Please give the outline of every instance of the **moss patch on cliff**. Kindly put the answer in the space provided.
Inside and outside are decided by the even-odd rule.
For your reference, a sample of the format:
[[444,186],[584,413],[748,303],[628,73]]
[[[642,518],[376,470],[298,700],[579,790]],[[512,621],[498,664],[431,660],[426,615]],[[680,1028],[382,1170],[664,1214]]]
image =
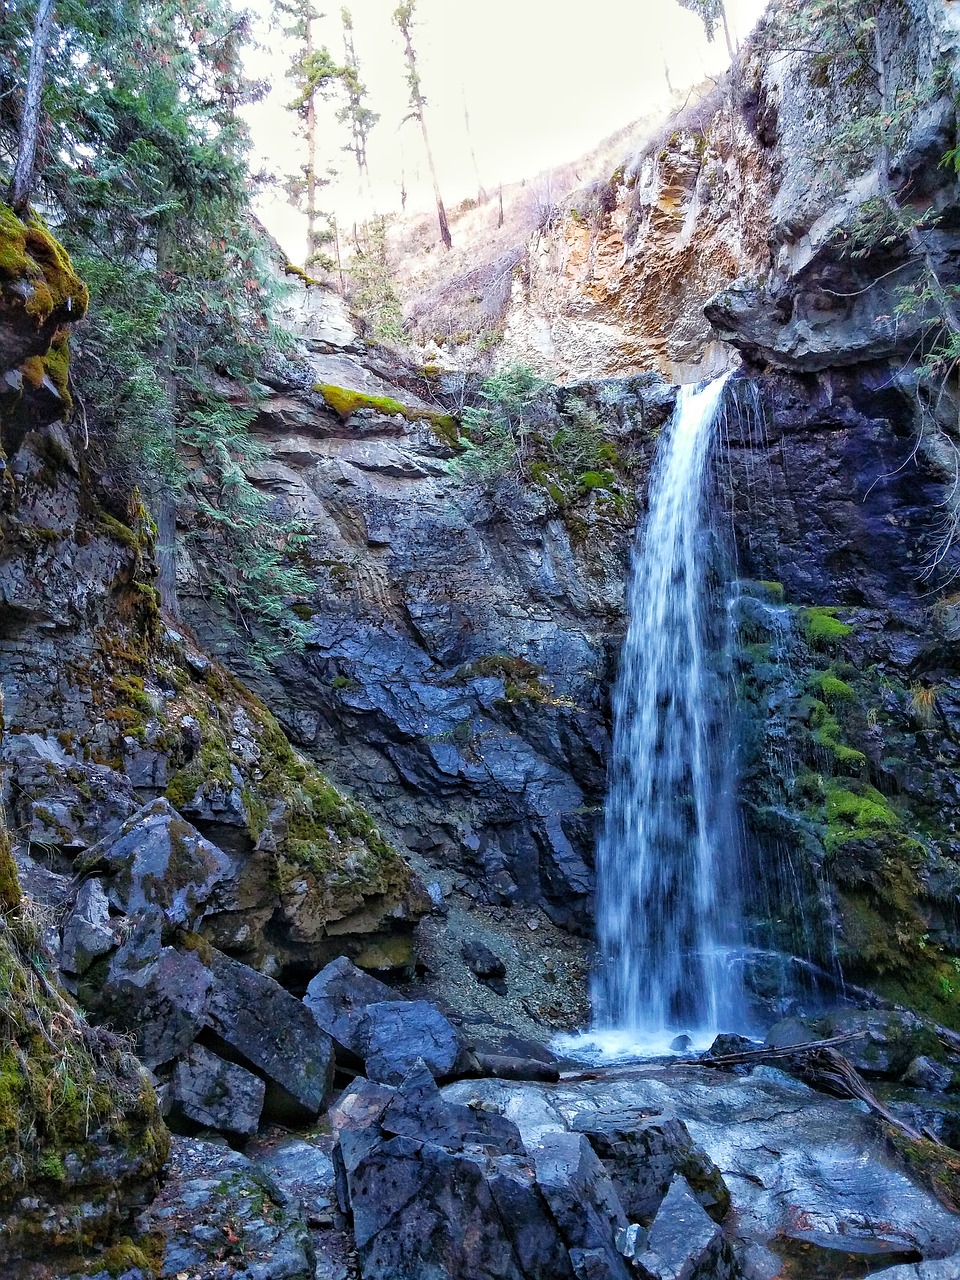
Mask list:
[[318,383],[313,388],[345,423],[358,410],[369,410],[385,416],[401,416],[408,421],[426,421],[445,444],[455,446],[459,437],[459,424],[454,416],[431,410],[408,406],[389,396],[378,396],[333,385]]
[[86,287],[76,274],[66,250],[51,234],[38,216],[32,215],[24,222],[8,206],[0,204],[0,282],[5,307],[14,307],[14,295],[5,286],[22,282],[29,284],[29,293],[19,298],[19,306],[40,326],[52,319],[62,322],[75,322],[82,318],[90,301]]
[[218,669],[210,667],[204,686],[194,683],[180,691],[165,713],[165,722],[171,727],[188,715],[194,723],[200,740],[192,755],[172,777],[165,792],[173,805],[188,812],[206,796],[239,791],[248,838],[256,846],[268,830],[280,880],[294,868],[310,871],[331,888],[344,887],[363,895],[402,894],[410,883],[410,871],[400,854],[384,839],[370,814],[359,804],[340,793],[312,764],[294,750],[274,717],[260,701]]
[[[781,606],[761,584],[744,584],[738,689],[743,713],[744,791],[747,812],[759,847],[789,852],[791,890],[775,908],[766,907],[760,935],[766,943],[801,954],[813,948],[814,958],[829,969],[838,959],[848,977],[953,1026],[960,1026],[960,962],[930,924],[938,912],[929,899],[929,869],[951,841],[936,805],[921,804],[918,777],[939,768],[932,745],[917,738],[932,732],[927,707],[935,699],[921,698],[921,715],[912,705],[912,692],[883,670],[864,662],[862,633],[853,620],[843,621],[838,606]],[[785,901],[796,892],[798,903]]]

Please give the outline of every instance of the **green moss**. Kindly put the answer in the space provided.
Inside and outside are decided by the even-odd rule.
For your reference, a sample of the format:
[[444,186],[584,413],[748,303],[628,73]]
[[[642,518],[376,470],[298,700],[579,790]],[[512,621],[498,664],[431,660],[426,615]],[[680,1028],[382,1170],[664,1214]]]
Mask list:
[[137,534],[133,529],[105,511],[100,511],[98,515],[98,522],[102,529],[110,538],[131,550],[139,556],[141,549],[140,542]]
[[[75,322],[81,319],[87,309],[89,297],[86,287],[75,274],[67,253],[35,214],[23,222],[8,206],[0,204],[0,285],[15,284],[25,281],[31,286],[31,294],[25,299],[19,299],[19,305],[41,325],[48,321]],[[15,295],[4,289],[4,297],[8,304]]]
[[600,489],[606,490],[614,487],[616,483],[616,477],[613,471],[609,470],[599,471],[587,471],[579,476],[579,486],[585,491]]
[[[85,1025],[64,995],[35,968],[29,957],[37,943],[26,922],[8,916],[6,929],[0,931],[0,1214],[11,1198],[38,1181],[66,1183],[68,1167],[79,1170],[81,1189],[85,1172],[97,1187],[96,1163],[112,1152],[121,1156],[129,1169],[145,1182],[159,1172],[170,1145],[153,1094],[138,1064],[116,1038]],[[91,1244],[111,1226],[108,1215],[97,1228],[84,1228],[83,1244]]]
[[897,829],[901,826],[901,821],[882,794],[872,787],[863,785],[857,792],[829,783],[826,792],[826,817],[828,832],[825,844],[829,852],[849,840],[868,839],[882,833]]
[[303,269],[290,261],[286,261],[283,268],[284,274],[296,277],[298,279],[308,287],[314,287],[325,288],[323,281],[311,276]]
[[295,602],[291,607],[291,612],[299,619],[305,622],[309,622],[314,615],[314,610],[312,606],[303,602]]
[[6,912],[14,909],[19,905],[21,898],[21,890],[16,866],[11,851],[9,835],[4,823],[0,819],[0,912]]
[[519,683],[525,683],[536,679],[543,674],[543,668],[522,657],[504,654],[492,654],[483,656],[459,668],[455,678],[464,682],[478,678],[497,677]]
[[70,357],[68,341],[65,336],[61,336],[52,342],[44,358],[44,365],[46,374],[55,388],[63,404],[65,410],[69,410],[72,406],[72,399],[69,389],[69,365]]
[[856,698],[856,692],[852,686],[838,676],[832,668],[826,671],[820,671],[812,673],[808,680],[808,684],[817,688],[823,700],[829,707],[834,708],[843,703],[853,702]]
[[[343,795],[294,750],[270,711],[241,686],[227,686],[219,672],[211,668],[214,698],[190,688],[172,714],[190,713],[199,725],[201,744],[191,760],[173,775],[165,792],[176,808],[184,808],[204,793],[235,787],[234,768],[248,779],[241,792],[244,801],[248,836],[254,844],[260,840],[273,814],[283,815],[274,820],[273,830],[278,878],[294,883],[299,869],[307,869],[334,887],[349,887],[359,894],[398,892],[409,880],[409,871],[399,854],[380,834],[371,816],[358,804]],[[251,720],[259,761],[253,765],[233,747],[234,731],[220,713],[239,701]]]
[[159,1269],[157,1265],[160,1259],[152,1255],[152,1251],[146,1250],[137,1245],[128,1237],[125,1237],[106,1250],[100,1260],[104,1269],[113,1277],[119,1277],[128,1271],[138,1269],[149,1275],[158,1273]]
[[828,648],[851,634],[853,630],[851,626],[838,620],[836,616],[838,609],[834,607],[817,606],[804,608],[800,611],[803,622],[805,638],[810,646],[816,649]]
[[62,1158],[57,1152],[49,1151],[41,1155],[37,1162],[37,1173],[42,1179],[59,1182],[66,1181],[66,1170]]
[[402,416],[408,421],[427,421],[440,439],[452,446],[457,444],[459,437],[459,424],[454,416],[416,407],[407,406],[390,397],[373,395],[328,384],[317,383],[313,389],[324,397],[325,402],[346,422],[357,410],[370,409],[387,416]]
[[865,766],[867,762],[865,754],[842,741],[842,731],[838,720],[826,703],[812,698],[808,703],[808,709],[813,730],[813,739],[817,746],[828,752],[839,767],[849,772]]
[[889,1144],[904,1162],[912,1178],[921,1185],[929,1189],[946,1208],[954,1213],[960,1213],[960,1155],[953,1149],[923,1138],[917,1140],[911,1139],[895,1128],[889,1126],[886,1131]]

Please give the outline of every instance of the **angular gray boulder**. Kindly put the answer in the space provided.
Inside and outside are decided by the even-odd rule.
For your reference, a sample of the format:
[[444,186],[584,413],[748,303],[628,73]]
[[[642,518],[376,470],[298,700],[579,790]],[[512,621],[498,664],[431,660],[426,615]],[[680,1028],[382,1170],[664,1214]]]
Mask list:
[[89,849],[83,864],[102,873],[106,878],[106,891],[112,908],[134,917],[148,907],[157,906],[163,913],[165,928],[195,928],[205,914],[231,906],[233,863],[229,856],[205,838],[162,797],[138,810],[116,833]]
[[357,1081],[330,1111],[342,1207],[350,1212],[364,1280],[562,1280],[575,1280],[576,1273],[556,1224],[536,1186],[516,1128],[502,1117],[445,1102],[425,1065],[420,1063],[397,1089],[365,1080]]
[[312,1120],[319,1114],[332,1081],[333,1053],[332,1040],[317,1024],[307,1008],[272,979],[212,949],[209,966],[213,981],[205,1013],[205,1026],[244,1062],[251,1065],[267,1079],[266,1113],[273,1119],[296,1123]]
[[645,1249],[631,1254],[634,1272],[645,1280],[735,1280],[739,1273],[731,1248],[724,1238],[721,1228],[708,1216],[684,1178],[678,1175],[673,1179],[650,1230]]
[[86,881],[80,886],[73,909],[63,929],[61,941],[60,965],[64,972],[75,975],[84,973],[98,958],[112,950],[117,944],[117,938],[110,921],[109,901],[100,880],[95,878]]
[[385,1083],[398,1084],[421,1059],[436,1078],[448,1078],[467,1068],[468,1058],[461,1038],[450,1022],[432,1005],[425,1001],[392,1001],[369,1005],[360,1032],[367,1072],[370,1077]]
[[212,1129],[237,1137],[247,1137],[257,1131],[264,1100],[266,1086],[262,1080],[236,1063],[228,1062],[196,1043],[176,1065],[167,1092],[167,1116],[175,1129],[185,1122],[195,1131],[197,1127]]
[[623,1207],[611,1180],[584,1135],[565,1131],[555,1131],[544,1134],[539,1145],[530,1152],[534,1163],[536,1186],[545,1201],[567,1247],[574,1272],[585,1280],[629,1280],[630,1272],[615,1246],[615,1239],[628,1225]]
[[309,984],[303,1002],[319,1026],[334,1040],[346,1061],[361,1060],[370,1079],[398,1085],[421,1059],[435,1077],[443,1079],[464,1071],[473,1064],[459,1033],[441,1012],[427,1001],[406,1000],[390,987],[356,967],[343,956],[327,965]]
[[693,1189],[698,1201],[715,1222],[721,1221],[730,1207],[730,1194],[719,1168],[692,1138],[684,1123],[676,1117],[663,1115],[645,1116],[636,1112],[610,1113],[586,1112],[574,1119],[572,1127],[586,1135],[616,1186],[626,1212],[630,1219],[650,1226],[676,1174],[682,1174]]
[[318,1025],[329,1034],[341,1049],[360,1058],[365,1057],[365,1039],[363,1028],[367,1006],[402,998],[385,984],[360,969],[345,957],[338,957],[317,974],[308,985],[304,1001]]

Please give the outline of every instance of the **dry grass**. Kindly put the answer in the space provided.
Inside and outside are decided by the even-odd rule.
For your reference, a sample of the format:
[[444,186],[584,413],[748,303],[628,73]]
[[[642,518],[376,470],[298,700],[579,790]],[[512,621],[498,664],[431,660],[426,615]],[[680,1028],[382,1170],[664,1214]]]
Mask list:
[[569,215],[593,221],[607,216],[615,205],[617,185],[675,130],[674,113],[712,112],[715,108],[701,105],[703,90],[681,98],[612,135],[583,157],[501,190],[494,189],[481,198],[465,200],[448,211],[454,248],[446,253],[438,242],[435,213],[417,212],[392,220],[388,237],[388,258],[393,282],[403,306],[408,338],[425,362],[483,369],[493,364],[515,280],[522,282],[531,237]]

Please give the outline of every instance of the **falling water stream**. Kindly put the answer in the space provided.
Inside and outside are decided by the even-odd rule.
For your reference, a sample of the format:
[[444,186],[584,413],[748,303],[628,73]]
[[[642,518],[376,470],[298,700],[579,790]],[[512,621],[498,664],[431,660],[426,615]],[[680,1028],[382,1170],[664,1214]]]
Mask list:
[[729,596],[710,512],[710,453],[726,382],[723,377],[701,388],[681,387],[671,427],[661,437],[650,483],[648,515],[637,539],[627,601],[629,622],[614,698],[614,736],[604,827],[598,850],[598,925],[601,959],[594,985],[595,1027],[588,1038],[603,1055],[663,1050],[679,1032],[689,1033],[695,1044],[740,1022],[735,972],[726,962],[729,948],[738,941],[737,845],[732,802],[733,763],[729,723]]

